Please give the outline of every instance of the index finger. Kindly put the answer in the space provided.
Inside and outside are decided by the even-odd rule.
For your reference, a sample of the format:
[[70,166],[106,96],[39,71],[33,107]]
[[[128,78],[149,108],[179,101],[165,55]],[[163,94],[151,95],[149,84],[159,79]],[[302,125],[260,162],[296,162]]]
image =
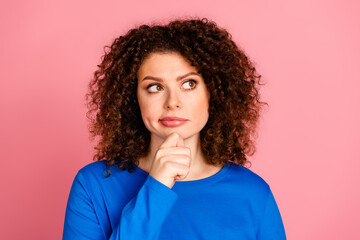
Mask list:
[[184,141],[182,137],[176,132],[174,132],[169,135],[168,135],[164,141],[160,146],[159,148],[176,147],[183,147],[184,145]]

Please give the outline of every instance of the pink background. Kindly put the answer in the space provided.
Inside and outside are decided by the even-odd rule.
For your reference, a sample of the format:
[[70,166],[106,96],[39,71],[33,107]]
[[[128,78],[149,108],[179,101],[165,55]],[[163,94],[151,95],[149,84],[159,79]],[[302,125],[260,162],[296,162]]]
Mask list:
[[1,82],[0,93],[1,126],[0,143],[1,152],[0,169],[0,239],[61,239],[66,204],[71,184],[76,173],[81,167],[91,162],[94,142],[89,142],[85,114],[84,97],[88,83],[103,53],[103,47],[129,28],[141,23],[158,22],[179,16],[206,16],[230,31],[234,40],[250,55],[267,85],[262,88],[263,99],[271,105],[263,115],[259,129],[258,152],[250,159],[253,163],[251,170],[259,174],[270,184],[281,212],[288,239],[359,239],[360,191],[359,171],[360,163],[360,46],[360,4],[356,1],[321,1],[317,0],[289,1],[221,1],[217,3],[208,1],[127,1],[45,1],[2,1],[0,9],[1,36],[0,41]]

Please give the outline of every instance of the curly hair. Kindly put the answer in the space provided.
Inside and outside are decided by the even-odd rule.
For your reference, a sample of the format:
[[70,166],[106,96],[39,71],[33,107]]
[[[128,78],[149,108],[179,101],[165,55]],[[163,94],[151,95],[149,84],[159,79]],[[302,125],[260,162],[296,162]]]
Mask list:
[[123,171],[127,168],[131,173],[139,163],[139,158],[146,156],[149,151],[150,139],[150,133],[143,123],[136,94],[137,86],[137,73],[142,61],[152,52],[175,52],[180,54],[199,70],[210,93],[208,121],[200,133],[201,147],[208,163],[214,165],[220,164],[224,165],[229,161],[239,165],[244,165],[249,162],[247,156],[253,155],[256,149],[254,141],[257,136],[256,129],[262,105],[267,103],[259,101],[259,88],[261,75],[258,74],[253,64],[241,49],[236,45],[227,31],[217,26],[215,22],[203,18],[201,19],[180,19],[172,21],[166,25],[142,25],[136,28],[129,30],[126,34],[115,39],[111,46],[105,46],[102,61],[89,84],[89,91],[86,95],[86,104],[88,108],[87,116],[90,121],[89,129],[92,141],[96,136],[100,136],[100,140],[95,148],[94,161],[106,160],[107,166],[117,164]]

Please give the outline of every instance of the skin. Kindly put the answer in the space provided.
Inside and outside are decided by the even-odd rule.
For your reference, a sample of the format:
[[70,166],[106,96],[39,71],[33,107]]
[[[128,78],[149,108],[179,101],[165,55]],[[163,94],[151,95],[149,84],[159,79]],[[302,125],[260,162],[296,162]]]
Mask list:
[[[183,57],[179,53],[151,53],[143,62],[138,71],[137,77],[138,79],[137,96],[143,121],[146,127],[151,132],[150,153],[144,158],[139,159],[139,167],[161,182],[171,188],[175,180],[189,181],[208,177],[218,172],[223,167],[210,165],[206,163],[204,154],[202,153],[200,145],[200,131],[205,125],[209,116],[208,112],[210,95],[203,78],[193,66]],[[184,125],[174,127],[166,127],[158,120],[168,116],[174,116],[187,119]]]

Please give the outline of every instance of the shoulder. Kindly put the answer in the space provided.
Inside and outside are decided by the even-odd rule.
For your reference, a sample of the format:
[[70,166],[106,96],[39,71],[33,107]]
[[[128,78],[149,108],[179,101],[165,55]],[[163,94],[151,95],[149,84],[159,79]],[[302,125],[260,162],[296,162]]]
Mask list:
[[257,174],[255,173],[251,170],[243,166],[237,165],[233,163],[231,163],[230,171],[229,172],[228,177],[230,177],[230,181],[234,183],[236,188],[243,190],[250,194],[253,194],[257,196],[265,196],[269,194],[270,190],[269,184],[261,177]]
[[101,171],[106,170],[106,161],[102,160],[104,161],[98,161],[90,163],[86,165],[79,170],[79,172],[85,175],[94,174],[96,174]]
[[99,183],[105,181],[113,180],[113,178],[117,177],[121,177],[118,175],[126,175],[127,171],[121,170],[116,164],[111,166],[107,165],[105,160],[101,160],[103,161],[98,161],[90,163],[80,169],[77,174],[76,178],[77,178],[82,181],[90,182],[94,182],[94,181]]
[[127,190],[131,191],[131,189],[137,187],[146,178],[141,173],[137,172],[133,172],[131,173],[127,170],[123,170],[119,168],[116,164],[109,166],[106,163],[106,161],[96,161],[88,164],[80,169],[77,173],[73,182],[73,186],[78,186],[78,189],[83,189],[81,190],[86,191],[89,196],[95,197],[107,193],[111,194],[115,188],[120,189]]
[[97,161],[99,162],[94,162],[86,165],[79,170],[78,171],[74,179],[73,186],[75,185],[79,185],[83,187],[83,188],[87,188],[88,184],[92,182],[97,181],[102,178],[104,178],[106,171],[106,165],[105,161]]
[[231,165],[230,170],[231,168],[230,174],[231,176],[240,180],[247,184],[255,185],[261,187],[268,187],[268,185],[266,181],[261,177],[250,169],[240,165],[237,165],[233,163],[231,163]]

